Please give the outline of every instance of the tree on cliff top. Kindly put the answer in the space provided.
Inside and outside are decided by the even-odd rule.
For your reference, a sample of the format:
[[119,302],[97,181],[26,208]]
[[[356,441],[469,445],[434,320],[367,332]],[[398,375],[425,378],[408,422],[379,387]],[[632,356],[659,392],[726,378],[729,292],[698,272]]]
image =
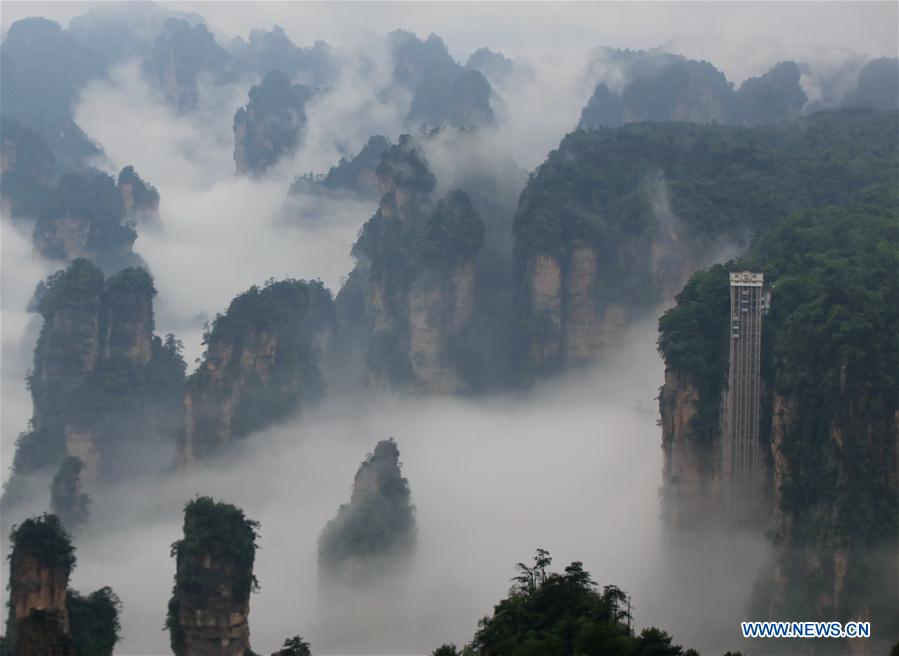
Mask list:
[[473,656],[491,654],[507,656],[637,656],[698,656],[695,651],[672,644],[672,636],[655,628],[646,628],[637,636],[632,631],[627,595],[616,586],[605,586],[601,592],[596,590],[596,584],[580,562],[573,562],[561,573],[550,571],[551,557],[548,551],[541,549],[536,552],[533,565],[519,563],[509,595],[495,606],[493,615],[483,618],[471,643],[460,650],[453,645],[444,645],[433,652],[432,656]]

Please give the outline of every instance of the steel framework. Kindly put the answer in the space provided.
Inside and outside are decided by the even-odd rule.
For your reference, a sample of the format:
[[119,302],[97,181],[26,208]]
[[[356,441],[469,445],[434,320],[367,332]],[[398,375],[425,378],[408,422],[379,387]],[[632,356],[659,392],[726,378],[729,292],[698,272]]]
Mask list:
[[759,438],[761,336],[763,316],[766,309],[763,274],[745,271],[730,273],[730,344],[728,385],[724,401],[722,466],[730,516],[736,524],[746,526],[759,522],[764,475]]

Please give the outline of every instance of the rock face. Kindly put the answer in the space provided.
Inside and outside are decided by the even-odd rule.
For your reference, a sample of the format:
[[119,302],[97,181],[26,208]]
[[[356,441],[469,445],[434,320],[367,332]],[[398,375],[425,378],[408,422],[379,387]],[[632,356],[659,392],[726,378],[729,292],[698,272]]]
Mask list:
[[596,67],[604,70],[608,82],[600,82],[582,112],[579,128],[615,127],[636,121],[676,121],[744,125],[755,125],[780,121],[799,116],[808,98],[799,84],[801,70],[795,62],[781,62],[764,75],[746,80],[736,92],[722,73],[708,62],[689,60],[681,56],[654,52],[622,51],[606,49],[600,51]]
[[40,199],[40,210],[33,234],[35,249],[40,256],[70,262],[79,258],[89,259],[111,274],[129,266],[145,266],[145,262],[132,249],[137,233],[134,226],[138,223],[158,219],[159,195],[155,188],[143,181],[129,165],[119,173],[118,184],[109,176],[98,171],[68,173],[61,178],[46,198]]
[[231,505],[214,501],[206,496],[189,502],[185,508],[184,537],[174,544],[172,552],[176,560],[175,586],[168,608],[167,627],[170,633],[171,646],[175,656],[251,656],[248,619],[250,593],[258,586],[253,573],[258,523],[246,518],[242,511]]
[[32,17],[12,23],[0,46],[0,76],[3,80],[3,93],[0,99],[0,116],[14,119],[35,132],[43,143],[54,153],[61,170],[66,171],[84,166],[86,160],[102,152],[73,121],[72,108],[84,84],[105,74],[106,61],[92,49],[81,44],[57,23],[43,18]]
[[349,503],[340,507],[336,517],[327,524],[319,539],[319,571],[328,577],[342,581],[360,583],[382,574],[403,561],[410,555],[415,546],[416,526],[408,481],[402,476],[398,449],[393,438],[379,442],[360,466],[354,478],[352,495]]
[[[789,130],[765,126],[752,128],[676,123],[642,123],[615,128],[571,132],[531,177],[520,196],[515,222],[515,277],[517,289],[518,362],[521,373],[541,374],[570,366],[594,363],[622,336],[624,327],[671,300],[695,271],[745,249],[750,236],[768,228],[774,217],[783,218],[803,209],[820,208],[825,199],[846,199],[859,192],[858,181],[829,174],[825,183],[811,162],[824,134],[838,144],[845,158],[861,157],[870,163],[873,178],[893,170],[873,144],[888,137],[884,115],[860,111],[821,113],[797,120]],[[865,155],[851,155],[849,132],[858,130]],[[749,191],[761,185],[773,190],[764,202]],[[764,151],[770,155],[764,165],[752,159]]]
[[324,389],[324,381],[319,365],[321,357],[329,351],[336,334],[334,308],[330,293],[320,282],[287,280],[268,284],[262,288],[254,287],[234,299],[225,314],[217,317],[205,338],[206,351],[198,370],[189,378],[184,404],[184,422],[178,454],[179,467],[188,467],[221,451],[235,440],[294,414],[319,399]]
[[290,77],[314,86],[323,86],[332,81],[337,71],[337,65],[332,47],[322,41],[317,41],[310,47],[297,47],[287,36],[280,26],[275,25],[271,30],[251,29],[247,41],[238,36],[227,46],[234,59],[232,76],[245,74],[250,71],[261,77],[274,70],[282,71]]
[[69,456],[64,459],[51,484],[51,511],[57,516],[68,531],[72,532],[87,522],[91,500],[89,496],[82,492],[81,475],[84,465],[83,461],[75,456]]
[[394,75],[395,80],[412,91],[413,99],[407,118],[410,125],[418,126],[423,123],[433,126],[448,125],[467,128],[492,123],[495,117],[490,104],[492,89],[483,74],[473,68],[466,69],[453,59],[443,41],[434,33],[422,42],[411,32],[395,31],[390,36],[395,64]]
[[138,223],[157,220],[159,213],[160,196],[156,188],[143,180],[137,173],[132,166],[126,166],[119,174],[117,182],[117,189],[121,199],[123,214],[126,220]]
[[2,116],[0,120],[0,210],[4,217],[37,217],[56,178],[56,158],[36,133],[15,120]]
[[229,54],[217,44],[214,37],[203,24],[192,25],[185,20],[173,18],[166,22],[162,31],[155,39],[150,55],[144,62],[144,71],[166,100],[182,111],[194,109],[199,101],[199,80],[202,75],[208,75],[214,80],[219,80],[226,74],[230,61]]
[[376,170],[382,194],[378,212],[366,223],[352,252],[358,264],[338,300],[338,304],[359,304],[355,309],[345,307],[341,312],[362,322],[369,384],[379,388],[411,389],[425,392],[452,393],[466,390],[470,355],[466,341],[473,310],[476,259],[484,240],[484,226],[467,195],[456,189],[437,201],[434,197],[435,181],[418,146],[406,135],[385,156]]
[[69,617],[66,605],[66,595],[69,577],[75,561],[73,550],[59,520],[52,514],[23,521],[11,534],[12,547],[9,584],[10,596],[6,634],[10,647],[10,653],[16,656],[51,656],[75,656],[74,647],[70,639]]
[[292,155],[301,143],[306,121],[305,104],[313,95],[312,89],[301,84],[292,84],[286,73],[276,70],[267,74],[260,84],[250,88],[248,104],[235,113],[233,126],[235,143],[234,158],[238,174],[260,174],[278,162],[281,158]]
[[[136,473],[135,449],[150,448],[164,435],[173,436],[179,423],[185,365],[173,336],[164,341],[153,335],[154,325],[152,303],[155,292],[151,276],[141,269],[125,269],[106,280],[99,269],[86,260],[76,260],[69,268],[50,277],[37,291],[43,322],[34,357],[34,368],[29,380],[34,409],[31,430],[19,439],[13,467],[15,474],[29,474],[60,466],[67,456],[79,458],[83,466],[79,478],[89,482]],[[14,476],[4,494],[14,496],[16,485]]]
[[308,175],[296,178],[292,184],[289,192],[290,196],[305,193],[315,193],[323,191],[348,193],[352,196],[363,198],[377,198],[379,194],[379,185],[376,173],[376,168],[391,145],[390,141],[382,135],[373,135],[359,153],[351,159],[343,158],[323,176]]

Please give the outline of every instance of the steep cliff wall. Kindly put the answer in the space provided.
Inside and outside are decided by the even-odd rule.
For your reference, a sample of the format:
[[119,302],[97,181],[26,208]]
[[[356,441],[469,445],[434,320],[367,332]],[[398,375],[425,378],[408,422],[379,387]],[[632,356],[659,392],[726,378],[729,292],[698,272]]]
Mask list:
[[319,539],[319,569],[327,577],[346,582],[361,584],[403,563],[414,548],[416,536],[416,525],[408,482],[402,475],[398,449],[393,438],[379,442],[360,466],[355,475],[350,502],[340,507],[336,516],[324,528]]
[[410,389],[424,392],[453,393],[467,389],[471,381],[473,362],[466,340],[473,313],[476,260],[484,239],[484,226],[467,195],[455,189],[439,200],[432,197],[436,183],[419,148],[407,135],[385,155],[377,169],[382,196],[378,211],[365,225],[352,252],[358,262],[351,281],[358,293],[344,295],[345,302],[355,298],[356,310],[344,309],[343,314],[363,324],[363,348],[366,354],[368,384],[380,388]]
[[125,212],[122,192],[111,177],[102,172],[72,172],[62,176],[41,208],[33,233],[35,251],[43,257],[70,262],[80,258],[90,259],[107,272],[114,272],[126,267],[143,265],[143,260],[131,250],[137,235],[131,221],[133,217]]
[[[875,144],[891,140],[888,115],[860,111],[819,114],[783,127],[744,128],[669,123],[628,125],[615,129],[582,130],[569,134],[529,179],[520,197],[514,225],[519,355],[519,370],[524,374],[539,374],[574,365],[596,363],[629,325],[673,298],[694,271],[746,249],[752,234],[758,234],[794,212],[848,199],[870,181],[883,179],[894,167]],[[841,154],[837,157],[867,172],[862,177],[842,176],[834,170],[822,175],[815,163],[824,139]]]
[[267,74],[260,84],[253,86],[249,92],[249,103],[235,113],[233,124],[234,138],[234,158],[238,174],[250,174],[259,175],[283,158],[294,153],[299,145],[305,129],[306,118],[305,103],[314,95],[310,88],[300,84],[292,84],[286,73],[276,70]]
[[170,633],[171,647],[176,656],[251,656],[248,619],[250,593],[258,586],[253,573],[258,523],[246,518],[242,511],[231,505],[214,501],[207,497],[199,497],[186,505],[183,538],[173,545],[172,554],[176,559],[175,585],[168,609],[167,627]]
[[14,475],[4,493],[4,502],[12,502],[17,484],[16,474],[31,474],[58,467],[67,456],[80,458],[84,467],[81,475],[85,483],[138,473],[151,459],[134,457],[134,451],[171,440],[180,421],[180,408],[185,365],[179,353],[180,346],[170,335],[165,342],[153,335],[154,325],[152,303],[155,291],[151,277],[142,269],[126,269],[109,278],[87,260],[76,260],[69,268],[50,277],[37,291],[43,322],[34,357],[34,367],[29,380],[34,409],[31,430],[19,438],[14,463]]
[[120,172],[117,181],[117,186],[123,209],[123,215],[126,219],[137,223],[154,221],[158,219],[159,212],[160,196],[156,188],[142,179],[132,166],[126,166]]
[[206,350],[198,371],[189,378],[184,404],[184,425],[179,446],[178,465],[184,468],[220,452],[235,440],[298,412],[305,406],[319,399],[325,387],[319,364],[323,354],[329,350],[336,334],[336,323],[331,295],[320,282],[287,280],[252,288],[232,301],[226,313],[217,317],[205,338]]
[[6,635],[14,655],[48,654],[73,655],[74,651],[69,638],[70,632],[68,611],[66,605],[66,593],[70,574],[75,562],[74,551],[59,520],[54,515],[44,515],[36,518],[26,520],[14,529],[11,536],[12,550],[10,557],[9,591],[10,595]]

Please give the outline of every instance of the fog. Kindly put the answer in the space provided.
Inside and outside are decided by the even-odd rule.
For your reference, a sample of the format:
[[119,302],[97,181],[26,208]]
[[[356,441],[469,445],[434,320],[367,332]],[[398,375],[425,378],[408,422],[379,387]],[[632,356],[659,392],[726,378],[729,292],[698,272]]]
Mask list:
[[[71,584],[84,592],[109,584],[124,602],[122,654],[165,654],[168,637],[161,629],[175,569],[168,546],[181,535],[182,505],[195,494],[206,494],[235,503],[262,524],[255,571],[262,590],[251,598],[250,622],[254,649],[269,654],[288,635],[302,633],[318,653],[426,653],[444,641],[467,642],[478,622],[507,591],[514,563],[529,559],[535,547],[549,548],[559,568],[580,559],[600,584],[616,583],[632,594],[638,627],[657,623],[673,633],[679,642],[714,652],[733,646],[731,624],[739,618],[761,554],[761,545],[739,544],[747,567],[742,574],[727,567],[737,545],[710,544],[687,563],[666,552],[659,535],[657,493],[661,460],[654,398],[663,369],[653,346],[654,322],[636,327],[626,345],[599,369],[545,385],[523,395],[485,400],[375,398],[330,401],[301,420],[249,436],[240,452],[204,471],[132,482],[95,495],[90,528],[75,538],[79,560]],[[355,469],[376,441],[395,436],[417,509],[420,544],[407,578],[328,603],[318,587],[315,544],[322,526],[348,498]],[[721,636],[708,631],[703,621],[722,627]],[[677,603],[686,598],[702,603]]]
[[[168,634],[162,630],[174,569],[169,547],[181,535],[182,505],[197,493],[236,503],[263,526],[255,572],[263,587],[251,600],[252,644],[262,654],[276,649],[285,637],[301,633],[318,653],[425,653],[444,642],[464,643],[508,588],[513,566],[541,546],[550,550],[559,569],[578,559],[600,584],[618,584],[632,595],[637,626],[662,626],[680,643],[709,654],[737,648],[733,637],[765,550],[764,543],[711,536],[675,550],[661,539],[659,495],[662,463],[656,396],[664,374],[655,346],[657,314],[631,330],[624,345],[594,369],[538,386],[527,393],[476,400],[390,397],[332,398],[297,421],[249,436],[241,451],[187,476],[166,474],[95,492],[90,528],[76,538],[79,560],[71,584],[84,593],[109,584],[124,601],[122,654],[168,654]],[[377,205],[370,200],[294,198],[293,221],[281,212],[293,176],[324,171],[379,132],[394,140],[403,130],[410,94],[394,86],[384,35],[396,28],[439,34],[462,64],[478,46],[501,51],[530,73],[496,83],[498,126],[473,136],[442,133],[424,147],[442,192],[475,177],[492,182],[504,211],[511,208],[526,177],[576,124],[599,76],[616,84],[615,72],[589,66],[596,46],[656,48],[712,61],[736,84],[783,59],[820,62],[823,71],[841,70],[864,56],[896,55],[896,4],[595,4],[558,5],[493,3],[376,5],[353,3],[330,5],[267,3],[172,3],[176,9],[201,12],[215,31],[228,37],[279,24],[299,46],[321,38],[341,48],[342,67],[331,89],[310,101],[304,144],[260,180],[234,176],[232,119],[255,79],[219,86],[202,79],[198,111],[180,115],[161,100],[142,78],[138,61],[125,62],[85,89],[74,107],[75,120],[106,152],[96,165],[114,175],[129,163],[161,193],[160,223],[140,228],[135,250],[149,263],[159,292],[155,305],[157,334],[172,332],[183,341],[189,369],[202,352],[202,326],[243,290],[272,278],[320,278],[335,294],[353,265],[349,248]],[[417,510],[420,543],[409,576],[384,588],[327,601],[317,581],[316,542],[323,525],[349,497],[353,474],[366,453],[387,436],[396,437]],[[59,267],[32,257],[29,224],[2,221],[0,324],[2,343],[2,470],[6,481],[17,435],[27,428],[32,406],[24,383],[39,325],[26,308],[35,284]],[[3,3],[2,28],[27,15],[43,15],[66,23],[91,3]],[[812,101],[827,98],[818,74],[806,73],[802,82]],[[47,496],[39,496],[20,515],[47,508]],[[658,211],[675,222],[666,203]]]

